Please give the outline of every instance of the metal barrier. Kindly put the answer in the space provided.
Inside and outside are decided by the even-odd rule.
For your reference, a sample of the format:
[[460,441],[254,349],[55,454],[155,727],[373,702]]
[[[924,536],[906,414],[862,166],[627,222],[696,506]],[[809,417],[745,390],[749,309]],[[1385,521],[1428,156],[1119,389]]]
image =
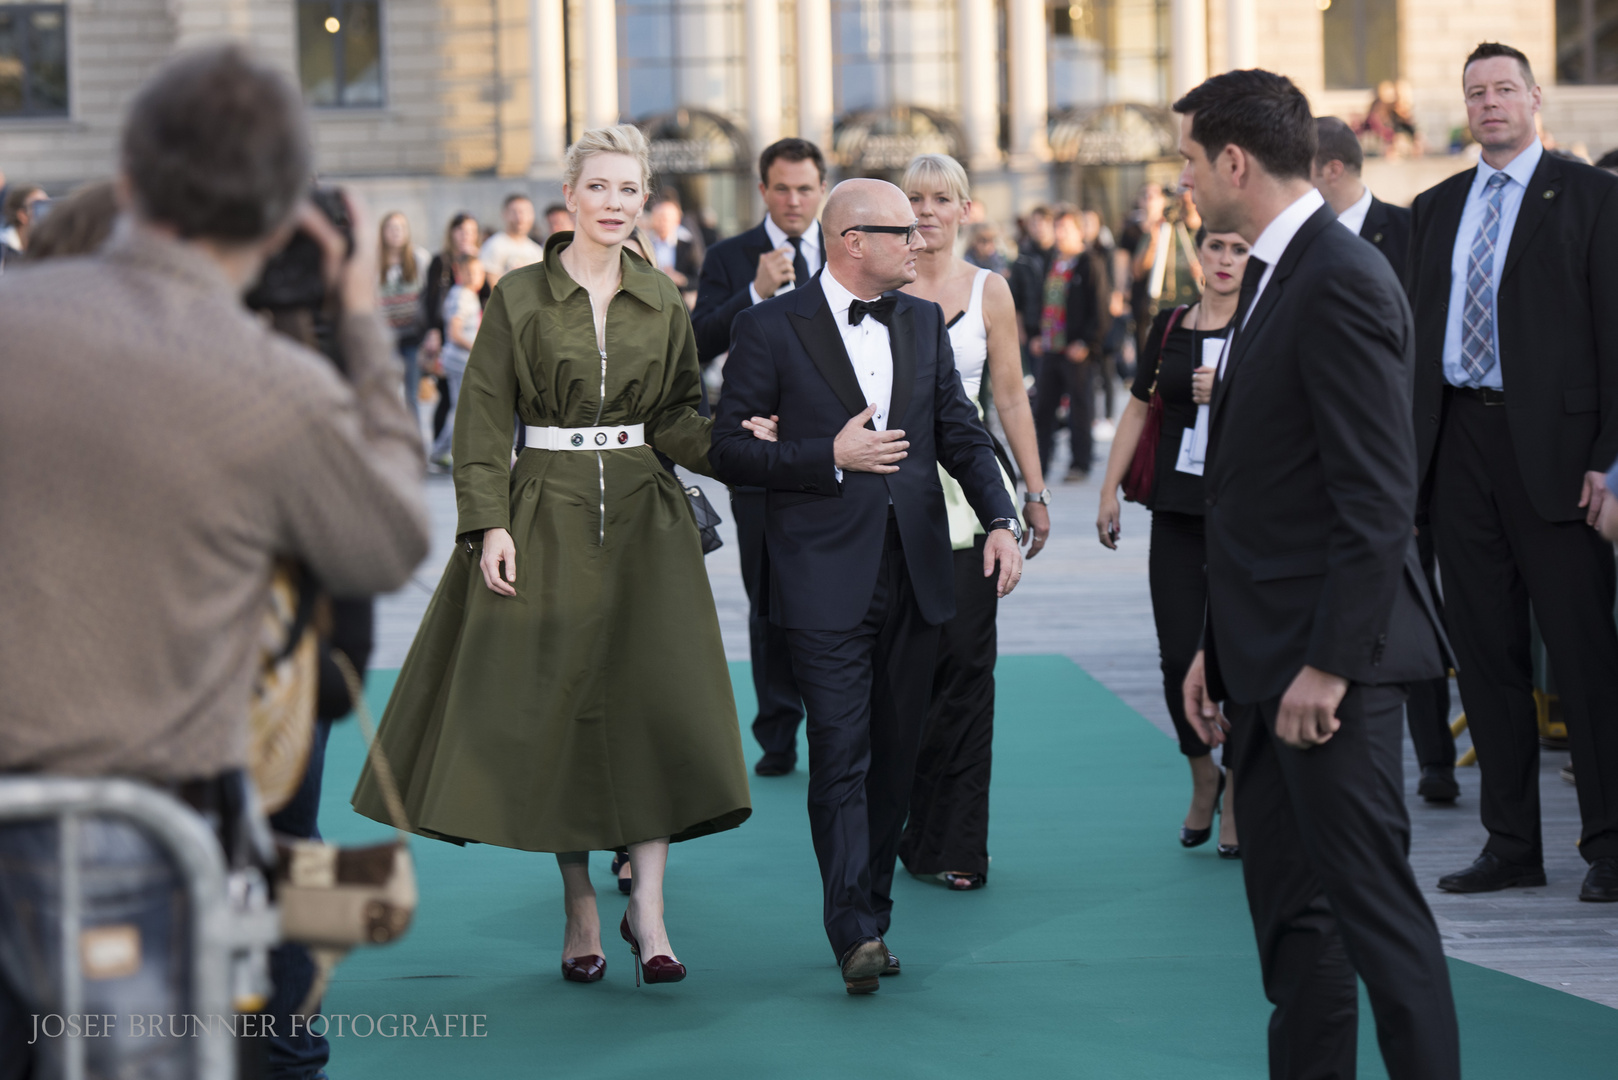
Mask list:
[[[83,987],[80,961],[81,907],[79,872],[79,821],[86,816],[109,815],[124,818],[152,835],[172,855],[185,881],[191,919],[191,1014],[224,1017],[237,1008],[232,978],[258,952],[279,941],[279,915],[267,903],[252,911],[232,911],[229,878],[218,839],[196,812],[162,792],[130,780],[23,776],[0,778],[0,823],[54,818],[58,821],[62,901],[62,1013],[73,1016],[83,1011]],[[197,1080],[236,1080],[236,1044],[230,1030],[210,1022],[195,1039]],[[83,1080],[85,1073],[85,1041],[81,1038],[66,1038],[64,1080]]]

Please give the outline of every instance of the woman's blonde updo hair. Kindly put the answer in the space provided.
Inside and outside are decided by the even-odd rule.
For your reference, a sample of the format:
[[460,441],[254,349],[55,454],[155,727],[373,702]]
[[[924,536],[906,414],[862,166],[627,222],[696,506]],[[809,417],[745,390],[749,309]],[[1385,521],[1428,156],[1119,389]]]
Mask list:
[[907,167],[900,185],[907,195],[920,184],[931,181],[950,192],[957,202],[965,203],[971,199],[968,178],[963,166],[951,156],[940,154],[922,154],[912,159]]
[[565,159],[563,181],[571,189],[576,188],[586,161],[595,154],[616,153],[633,157],[639,163],[643,191],[649,188],[651,178],[650,145],[642,130],[630,123],[587,130],[568,148]]

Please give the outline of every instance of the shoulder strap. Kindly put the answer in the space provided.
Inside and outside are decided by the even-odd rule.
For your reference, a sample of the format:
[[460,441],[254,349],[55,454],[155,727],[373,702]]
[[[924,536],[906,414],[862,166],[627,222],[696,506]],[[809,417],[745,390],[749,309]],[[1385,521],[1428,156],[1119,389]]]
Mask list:
[[1188,305],[1179,305],[1172,311],[1166,324],[1160,343],[1159,356],[1152,387],[1149,396],[1155,395],[1157,391],[1157,383],[1161,372],[1162,358],[1169,337],[1175,327],[1188,309]]

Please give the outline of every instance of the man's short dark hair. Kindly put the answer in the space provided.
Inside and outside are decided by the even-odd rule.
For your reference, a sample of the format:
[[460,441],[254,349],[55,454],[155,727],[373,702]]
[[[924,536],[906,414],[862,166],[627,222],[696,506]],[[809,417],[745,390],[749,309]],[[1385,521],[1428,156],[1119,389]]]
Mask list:
[[665,203],[673,204],[678,209],[683,209],[678,192],[672,188],[660,189],[657,194],[653,196],[647,208],[648,212]]
[[562,213],[566,214],[570,213],[565,205],[561,203],[553,203],[546,206],[543,212],[543,216],[548,218],[552,213]]
[[1174,103],[1173,112],[1192,115],[1191,138],[1203,146],[1208,157],[1213,160],[1227,145],[1236,145],[1256,159],[1273,177],[1308,179],[1318,140],[1307,97],[1286,77],[1260,69],[1229,71],[1208,79]]
[[1320,117],[1315,120],[1318,146],[1314,159],[1316,167],[1323,169],[1332,161],[1341,161],[1346,170],[1358,175],[1363,171],[1364,153],[1358,138],[1347,124],[1337,117]]
[[31,199],[37,194],[45,194],[44,189],[36,185],[22,184],[11,186],[6,193],[1,211],[6,226],[18,226],[20,216]]
[[131,183],[138,208],[149,219],[169,225],[185,238],[205,237],[230,242],[250,242],[267,236],[288,220],[310,181],[311,151],[302,102],[287,76],[253,57],[240,45],[228,44],[189,51],[164,65],[136,96],[124,128],[121,164]]
[[1463,87],[1466,71],[1474,62],[1497,57],[1506,57],[1514,60],[1519,64],[1527,87],[1531,89],[1537,84],[1527,56],[1516,48],[1497,42],[1485,42],[1479,44],[1468,57],[1463,66]]
[[533,203],[529,195],[519,192],[514,192],[506,196],[502,204],[502,211],[515,202],[520,201],[527,201]]
[[1614,149],[1601,156],[1595,163],[1596,167],[1611,170],[1618,171],[1618,149]]
[[1078,219],[1080,211],[1076,205],[1069,203],[1064,202],[1056,204],[1049,209],[1048,213],[1053,224],[1067,217]]
[[812,142],[799,138],[786,138],[777,141],[764,149],[759,160],[759,174],[761,182],[768,184],[770,166],[778,160],[797,162],[809,160],[815,164],[820,181],[824,184],[827,174],[827,166],[821,150]]

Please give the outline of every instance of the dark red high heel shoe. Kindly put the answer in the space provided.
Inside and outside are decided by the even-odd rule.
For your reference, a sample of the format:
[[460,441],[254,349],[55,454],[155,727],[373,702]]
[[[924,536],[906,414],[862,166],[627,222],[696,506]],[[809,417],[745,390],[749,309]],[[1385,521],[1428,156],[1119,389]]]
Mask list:
[[630,928],[626,912],[621,922],[620,931],[622,937],[630,946],[637,963],[637,988],[641,983],[641,972],[644,968],[645,982],[648,984],[661,983],[675,983],[683,980],[686,975],[686,967],[669,956],[661,955],[642,960],[638,940]]
[[591,983],[602,980],[606,969],[606,959],[601,956],[590,954],[572,958],[563,958],[561,962],[562,973],[565,980],[581,983]]

